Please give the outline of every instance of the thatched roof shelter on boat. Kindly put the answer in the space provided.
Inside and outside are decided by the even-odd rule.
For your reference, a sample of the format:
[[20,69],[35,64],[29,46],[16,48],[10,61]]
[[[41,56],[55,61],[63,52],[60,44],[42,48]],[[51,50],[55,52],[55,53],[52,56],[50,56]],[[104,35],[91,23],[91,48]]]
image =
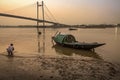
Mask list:
[[62,43],[69,42],[69,43],[74,42],[76,41],[74,36],[73,35],[65,34],[67,35],[63,34],[61,34],[57,35],[54,39],[55,41],[62,44]]

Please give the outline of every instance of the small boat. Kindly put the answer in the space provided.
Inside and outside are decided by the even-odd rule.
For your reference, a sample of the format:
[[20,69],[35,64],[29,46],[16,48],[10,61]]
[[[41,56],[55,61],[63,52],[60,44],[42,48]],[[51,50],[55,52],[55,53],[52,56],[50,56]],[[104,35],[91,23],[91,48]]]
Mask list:
[[71,28],[68,29],[70,30],[77,30],[77,28],[75,28],[71,27]]
[[52,40],[57,44],[62,46],[67,47],[78,49],[90,50],[101,46],[106,44],[104,43],[99,43],[95,42],[91,43],[81,42],[76,41],[75,37],[73,35],[69,34],[64,34],[58,33],[60,34],[56,34],[56,35],[52,37]]

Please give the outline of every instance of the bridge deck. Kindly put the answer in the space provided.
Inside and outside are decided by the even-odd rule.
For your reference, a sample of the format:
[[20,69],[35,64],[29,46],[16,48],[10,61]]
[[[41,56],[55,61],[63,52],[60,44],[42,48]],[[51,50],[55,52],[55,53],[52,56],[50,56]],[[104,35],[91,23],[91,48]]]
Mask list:
[[[0,16],[8,17],[21,19],[31,20],[34,21],[43,22],[43,20],[33,18],[21,16],[9,14],[4,13],[0,13]],[[54,24],[64,25],[66,24],[62,24],[50,21],[44,20],[44,22]]]

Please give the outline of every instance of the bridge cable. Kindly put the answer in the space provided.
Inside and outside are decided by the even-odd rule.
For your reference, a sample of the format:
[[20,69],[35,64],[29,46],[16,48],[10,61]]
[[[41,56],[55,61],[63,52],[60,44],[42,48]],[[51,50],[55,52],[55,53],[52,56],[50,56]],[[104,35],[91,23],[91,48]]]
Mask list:
[[12,10],[4,11],[4,13],[14,13],[19,10],[23,10],[23,8],[26,9],[24,8],[28,8],[36,5],[35,4],[34,2],[33,4],[27,5],[13,9]]
[[45,14],[46,16],[49,20],[53,21],[53,19],[49,16],[47,12],[45,10]]
[[53,15],[46,5],[45,6],[45,7],[50,14],[53,19],[57,22],[58,22]]

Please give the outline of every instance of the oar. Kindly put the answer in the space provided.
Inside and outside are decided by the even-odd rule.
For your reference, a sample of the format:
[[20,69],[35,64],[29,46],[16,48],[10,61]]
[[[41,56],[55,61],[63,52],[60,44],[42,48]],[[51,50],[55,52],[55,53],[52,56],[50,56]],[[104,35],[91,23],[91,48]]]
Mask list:
[[54,36],[55,37],[59,31],[57,31]]

